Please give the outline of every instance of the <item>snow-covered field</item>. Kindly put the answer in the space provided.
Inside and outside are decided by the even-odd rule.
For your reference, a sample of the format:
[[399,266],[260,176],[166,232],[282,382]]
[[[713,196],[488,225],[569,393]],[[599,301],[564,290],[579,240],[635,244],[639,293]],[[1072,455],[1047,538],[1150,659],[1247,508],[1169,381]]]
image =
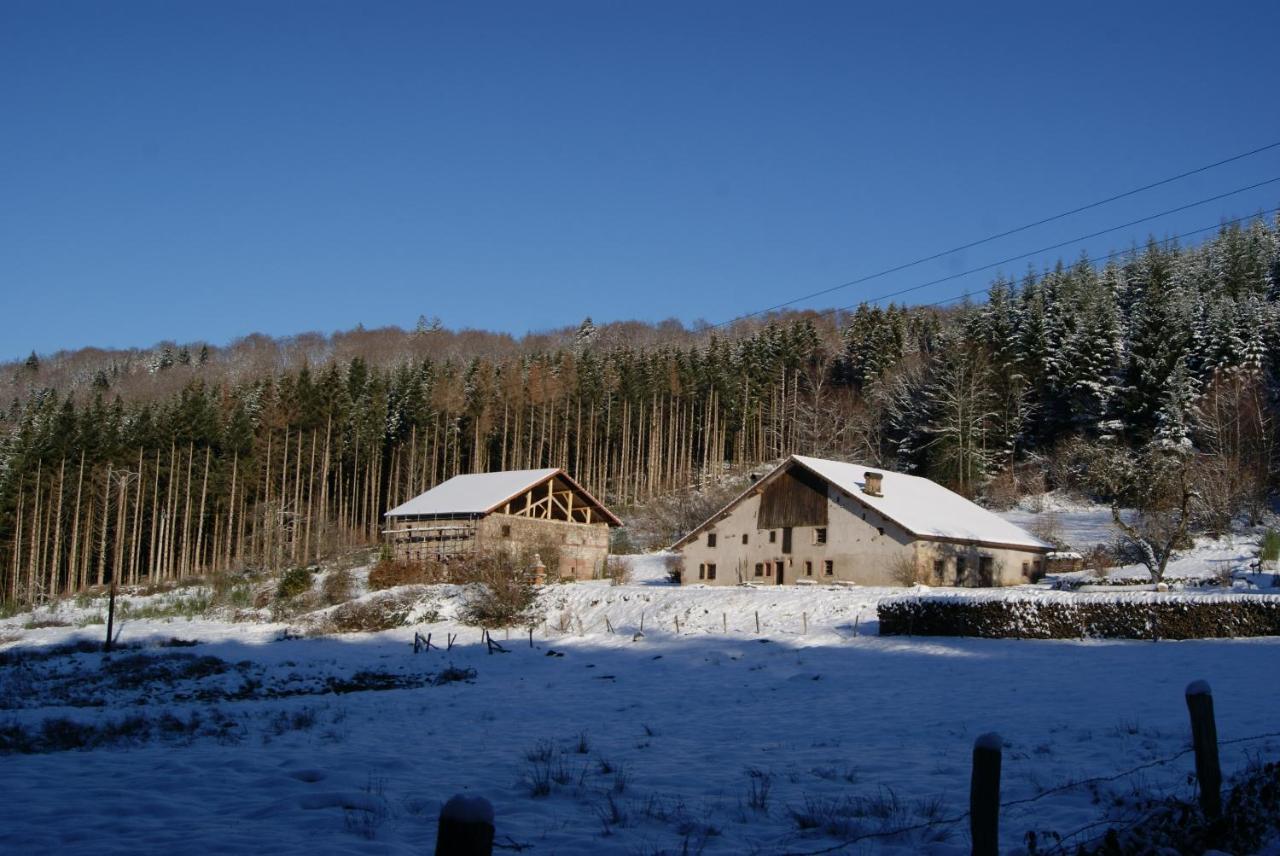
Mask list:
[[[678,588],[663,583],[661,561],[643,557],[630,584],[582,583],[545,589],[531,648],[524,631],[494,634],[509,652],[488,654],[479,630],[455,622],[457,590],[441,589],[430,623],[377,633],[295,639],[288,624],[175,619],[126,620],[119,640],[142,648],[49,655],[54,645],[102,638],[102,626],[74,627],[102,603],[63,604],[55,617],[73,626],[33,627],[31,614],[0,621],[0,747],[25,739],[36,752],[3,757],[0,852],[117,853],[155,852],[430,853],[440,804],[456,792],[482,795],[494,802],[500,851],[541,854],[808,853],[849,841],[848,853],[966,853],[969,758],[976,735],[995,730],[1004,737],[1004,801],[1052,794],[1002,811],[1003,846],[1017,848],[1028,830],[1095,831],[1105,818],[1127,823],[1141,813],[1142,795],[1189,794],[1190,755],[1159,765],[1190,745],[1183,691],[1189,681],[1206,678],[1214,688],[1224,768],[1230,776],[1254,759],[1280,756],[1280,683],[1273,679],[1280,639],[1161,642],[985,640],[877,637],[875,601],[902,590],[844,587]],[[457,633],[452,650],[411,651],[415,631],[439,643]],[[188,591],[150,597],[153,606]],[[197,644],[162,648],[172,638]]]

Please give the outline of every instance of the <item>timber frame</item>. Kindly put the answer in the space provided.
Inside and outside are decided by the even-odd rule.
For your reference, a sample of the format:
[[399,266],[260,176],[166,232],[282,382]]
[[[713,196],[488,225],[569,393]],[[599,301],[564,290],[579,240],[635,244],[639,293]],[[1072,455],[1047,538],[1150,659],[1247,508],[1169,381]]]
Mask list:
[[512,516],[587,524],[600,523],[620,525],[619,521],[588,493],[561,471],[548,478],[543,482],[509,498],[490,510]]

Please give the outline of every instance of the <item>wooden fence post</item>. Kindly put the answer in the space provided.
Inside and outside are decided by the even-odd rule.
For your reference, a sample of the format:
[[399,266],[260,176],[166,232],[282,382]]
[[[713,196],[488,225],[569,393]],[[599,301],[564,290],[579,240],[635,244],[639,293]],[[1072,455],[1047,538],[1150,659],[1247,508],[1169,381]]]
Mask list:
[[997,733],[987,733],[978,737],[974,743],[970,799],[970,825],[973,856],[998,856],[999,797],[1002,753],[1002,738]]
[[1208,682],[1196,679],[1187,686],[1185,693],[1191,724],[1197,782],[1199,787],[1199,802],[1206,818],[1215,819],[1221,815],[1221,776],[1212,692]]
[[760,632],[760,622],[758,610],[755,613],[755,618],[756,632],[758,636]]
[[455,795],[444,804],[440,813],[435,854],[439,856],[491,856],[493,850],[494,828],[494,811],[488,800],[478,796]]
[[803,632],[807,636],[807,612],[802,612]]

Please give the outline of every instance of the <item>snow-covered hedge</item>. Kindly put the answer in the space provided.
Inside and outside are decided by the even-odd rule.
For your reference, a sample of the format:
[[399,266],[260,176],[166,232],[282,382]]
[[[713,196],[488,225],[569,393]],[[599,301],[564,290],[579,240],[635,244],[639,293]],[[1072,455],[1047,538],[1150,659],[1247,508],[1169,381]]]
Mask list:
[[992,638],[1084,638],[1181,639],[1259,636],[1280,636],[1280,595],[1196,595],[1147,592],[1082,594],[1062,592],[1023,593],[990,591],[967,593],[937,593],[897,596],[879,601],[878,608],[881,635],[974,636]]

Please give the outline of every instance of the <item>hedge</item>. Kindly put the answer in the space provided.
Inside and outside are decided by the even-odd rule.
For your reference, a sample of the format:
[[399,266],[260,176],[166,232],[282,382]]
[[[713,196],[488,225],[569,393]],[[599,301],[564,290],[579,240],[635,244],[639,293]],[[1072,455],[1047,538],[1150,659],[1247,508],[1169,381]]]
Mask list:
[[918,595],[887,598],[878,603],[880,635],[962,636],[996,638],[1063,639],[1070,638],[1181,639],[1280,636],[1280,595],[1192,595],[1153,593],[1086,594],[1047,592],[1033,594],[993,593]]

